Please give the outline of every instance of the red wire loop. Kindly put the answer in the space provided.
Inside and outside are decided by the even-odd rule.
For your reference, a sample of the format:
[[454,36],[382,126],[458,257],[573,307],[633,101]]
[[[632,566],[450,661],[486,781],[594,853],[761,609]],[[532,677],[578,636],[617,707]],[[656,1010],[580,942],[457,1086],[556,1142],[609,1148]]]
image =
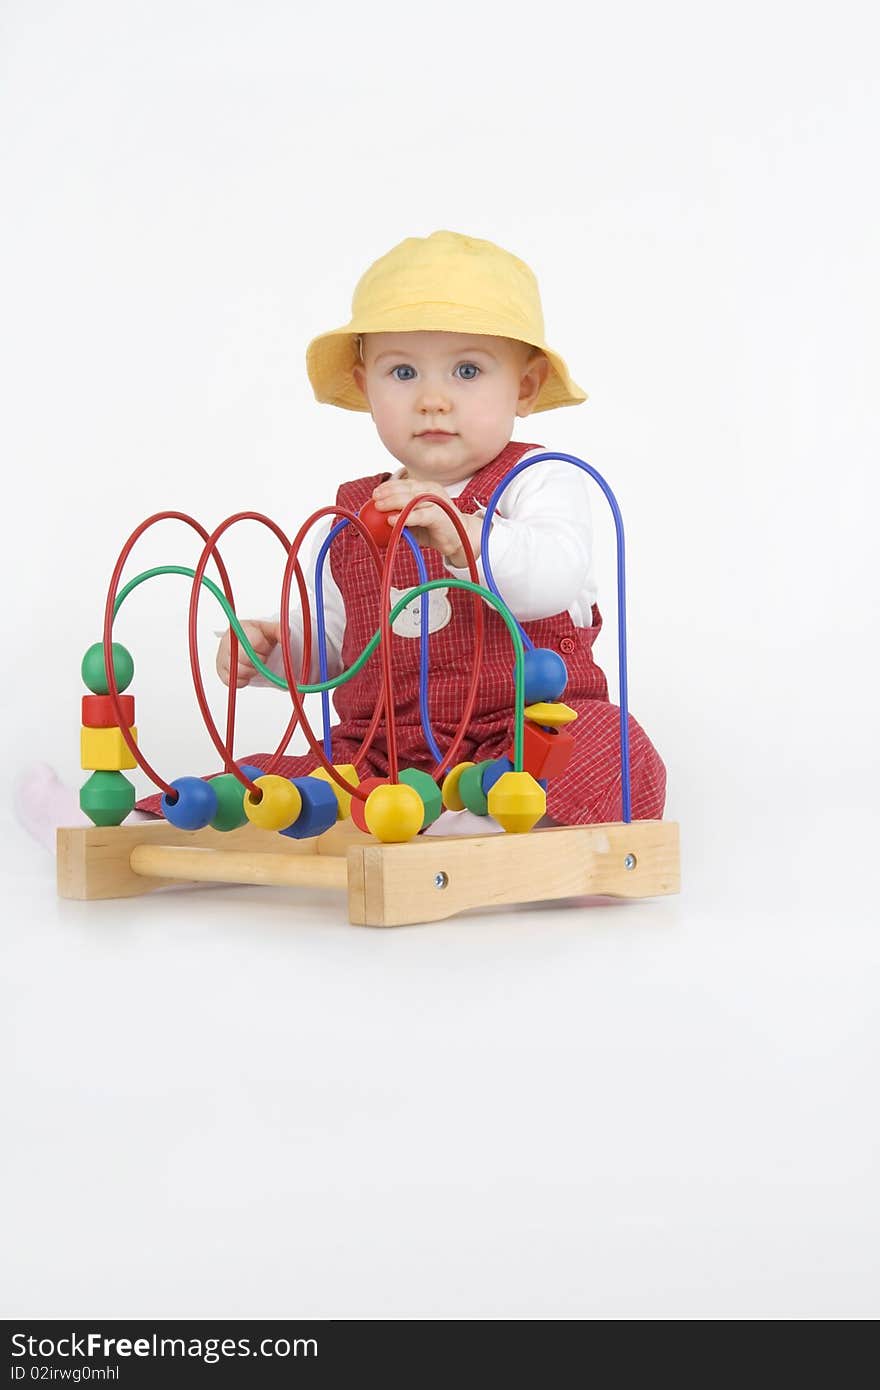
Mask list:
[[[366,794],[357,786],[351,786],[327,758],[307,718],[302,697],[296,687],[289,639],[291,582],[299,551],[308,532],[315,522],[326,516],[334,516],[351,523],[366,542],[377,569],[377,574],[381,584],[383,567],[382,557],[374,540],[358,516],[342,507],[328,506],[315,512],[303,523],[291,546],[282,584],[281,601],[281,645],[285,674],[297,717],[309,747],[319,764],[338,786],[361,801],[366,799]],[[384,688],[382,697],[378,702],[368,729],[353,761],[356,767],[372,742],[387,700]]]
[[[142,522],[129,537],[120,553],[110,581],[105,606],[103,633],[103,652],[109,694],[119,729],[128,748],[138,765],[156,786],[174,800],[176,794],[168,783],[160,777],[143,755],[129,731],[126,720],[121,708],[112,655],[112,637],[115,603],[122,571],[134,545],[150,527],[163,520],[180,520],[196,531],[206,543],[209,539],[208,532],[189,515],[175,511],[164,511],[152,515]],[[215,557],[225,595],[230,606],[234,608],[231,584],[220,554],[216,552]],[[229,689],[227,708],[227,728],[229,738],[234,728],[235,690],[234,683]]]
[[[224,770],[234,775],[259,801],[261,793],[252,781],[235,765],[233,757],[234,721],[227,723],[227,735],[225,743],[221,738],[208,704],[202,677],[198,649],[198,611],[202,588],[202,580],[210,558],[214,555],[219,559],[216,543],[230,527],[244,520],[254,520],[267,527],[279,540],[289,556],[290,543],[281,528],[267,516],[254,512],[239,512],[225,519],[207,539],[194,574],[189,607],[188,631],[190,663],[196,696],[201,714],[209,735],[223,761]],[[295,561],[294,565],[303,617],[303,682],[307,680],[311,662],[311,619],[308,593],[300,567]],[[296,728],[297,716],[294,712],[269,763],[265,775],[271,774],[278,765]],[[239,642],[234,630],[230,628],[230,693],[235,692],[234,672],[237,665]]]

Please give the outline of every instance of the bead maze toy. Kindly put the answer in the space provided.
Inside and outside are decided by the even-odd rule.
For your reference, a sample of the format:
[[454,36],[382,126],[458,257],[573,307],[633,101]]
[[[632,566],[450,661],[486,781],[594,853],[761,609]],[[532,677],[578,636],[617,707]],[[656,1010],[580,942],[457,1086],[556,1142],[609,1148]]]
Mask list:
[[[431,495],[453,520],[468,558],[470,578],[429,580],[420,548],[405,524],[418,496],[401,511],[392,527],[370,501],[356,513],[328,506],[309,516],[291,543],[276,522],[259,513],[239,512],[209,533],[192,517],[173,511],[157,513],[138,525],[119,554],[107,592],[102,640],[87,650],[83,663],[81,766],[91,774],[81,790],[81,806],[94,825],[58,831],[58,888],[61,896],[88,900],[146,893],[171,880],[345,888],[351,923],[389,926],[431,921],[483,906],[596,895],[632,898],[674,893],[679,889],[678,827],[674,822],[631,819],[623,523],[617,501],[601,474],[576,456],[548,451],[517,463],[499,484],[488,503],[480,536],[485,583],[481,585],[472,548],[455,507]],[[621,821],[609,824],[537,827],[545,812],[547,779],[563,774],[572,749],[573,710],[562,701],[568,675],[559,653],[535,646],[505,604],[491,572],[489,541],[492,519],[503,491],[522,470],[557,458],[585,471],[599,484],[611,508],[616,528],[621,786]],[[215,776],[163,779],[146,760],[140,745],[133,696],[124,693],[134,677],[134,661],[112,633],[123,600],[145,581],[163,573],[191,579],[187,636],[196,700],[223,769]],[[433,772],[398,766],[391,656],[392,622],[414,599],[438,587],[463,589],[473,597],[476,643],[469,692],[456,735],[442,752],[431,728],[428,688],[428,604],[420,603],[420,711],[426,745],[435,761]],[[216,726],[206,698],[197,645],[199,601],[206,590],[219,602],[230,626],[230,667],[234,671],[240,643],[258,671],[290,695],[293,711],[266,771],[234,760],[236,686],[228,686],[225,738]],[[226,530],[247,519],[272,531],[286,551],[280,618],[283,679],[260,662],[237,618],[231,583],[217,545]],[[380,594],[375,635],[356,662],[336,678],[328,678],[322,579],[329,546],[346,525],[357,528],[375,565]],[[513,657],[511,743],[506,756],[478,763],[456,761],[477,696],[485,603],[495,608],[508,629]],[[328,693],[356,675],[378,649],[384,693],[353,763],[333,764]],[[119,586],[130,553],[146,529],[164,520],[179,520],[196,531],[204,545],[196,568],[160,565]],[[307,533],[323,517],[336,518],[317,556],[314,589],[319,682],[310,684],[312,628],[309,596],[298,557]],[[507,833],[470,836],[419,836],[447,808],[492,817]],[[162,792],[162,817],[148,823],[122,824],[135,805],[135,788],[123,773],[138,766]],[[316,764],[309,776],[288,778],[276,772],[297,726],[301,728]],[[390,604],[394,555],[402,543],[413,553],[420,582]],[[384,711],[388,777],[360,779],[358,767],[374,738]],[[295,581],[302,614],[303,654],[298,682],[290,642],[290,602]],[[303,696],[321,694],[324,739],[319,743],[304,711]],[[221,584],[205,575],[213,560]]]

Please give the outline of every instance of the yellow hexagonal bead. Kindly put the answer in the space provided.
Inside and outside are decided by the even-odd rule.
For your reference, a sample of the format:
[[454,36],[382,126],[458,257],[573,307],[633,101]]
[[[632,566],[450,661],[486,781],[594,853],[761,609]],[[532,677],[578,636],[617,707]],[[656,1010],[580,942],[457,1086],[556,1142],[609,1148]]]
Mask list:
[[544,790],[529,773],[511,771],[503,774],[488,792],[488,812],[508,833],[523,833],[532,829],[546,812],[546,795]]
[[[134,769],[138,763],[129,750],[119,727],[94,728],[82,726],[81,731],[81,767],[86,770],[111,771]],[[132,726],[129,731],[137,743],[137,726]]]
[[243,807],[248,820],[258,828],[274,831],[286,829],[296,821],[302,809],[302,799],[298,789],[289,779],[276,775],[264,775],[254,780],[254,785],[263,793],[258,803],[249,789],[244,794]]
[[456,765],[447,773],[442,785],[442,797],[444,808],[453,811],[462,811],[465,806],[458,789],[459,781],[463,772],[475,765],[472,761],[465,761]]
[[[328,783],[336,796],[338,805],[337,821],[350,818],[351,793],[347,792],[336,783],[324,768],[319,768],[309,774],[311,776]],[[354,765],[334,765],[336,771],[351,784],[355,786],[359,785],[360,779]]]
[[578,718],[578,712],[563,703],[540,702],[524,707],[524,717],[529,721],[544,727],[556,728],[572,722]]
[[423,801],[412,787],[405,784],[382,784],[371,791],[365,803],[364,818],[370,832],[379,840],[386,843],[399,843],[409,841],[418,833],[422,826],[425,810]]

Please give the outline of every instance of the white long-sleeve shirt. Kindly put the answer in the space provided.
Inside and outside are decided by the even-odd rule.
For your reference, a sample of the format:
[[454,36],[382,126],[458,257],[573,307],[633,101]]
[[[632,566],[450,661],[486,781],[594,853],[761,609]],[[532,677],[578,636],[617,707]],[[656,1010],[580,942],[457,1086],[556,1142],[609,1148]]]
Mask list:
[[[503,600],[521,622],[533,621],[568,610],[575,627],[591,627],[596,591],[592,562],[591,481],[584,471],[560,460],[549,460],[519,474],[505,489],[492,518],[488,546],[492,573]],[[322,572],[328,673],[331,678],[343,672],[342,649],[346,617],[341,593],[333,577],[328,557]],[[430,630],[436,630],[448,621],[450,611],[445,589],[415,598],[394,624],[394,632],[415,638],[420,636],[419,605],[424,596],[429,598]],[[336,519],[330,517],[315,530],[303,572],[310,599],[313,633],[311,683],[319,680],[314,595],[316,558]],[[291,609],[291,648],[295,668],[302,660],[302,617]],[[275,647],[266,664],[274,673],[284,675],[280,647]],[[470,478],[446,487],[453,500],[467,488]],[[452,578],[469,579],[469,570],[445,565]],[[482,555],[477,562],[480,583],[486,583]],[[270,684],[263,677],[256,677],[253,684]],[[524,460],[544,450],[539,449],[524,456]],[[476,515],[484,515],[486,509],[478,506]],[[392,590],[392,601],[400,594]]]

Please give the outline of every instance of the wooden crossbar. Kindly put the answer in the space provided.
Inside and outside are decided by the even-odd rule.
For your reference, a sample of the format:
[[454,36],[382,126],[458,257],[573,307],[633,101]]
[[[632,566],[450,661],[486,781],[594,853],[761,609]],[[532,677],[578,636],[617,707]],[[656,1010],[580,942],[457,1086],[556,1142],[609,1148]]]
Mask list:
[[129,861],[132,872],[144,876],[176,880],[267,885],[346,888],[348,881],[346,861],[339,856],[297,855],[172,846],[137,845],[131,852]]

